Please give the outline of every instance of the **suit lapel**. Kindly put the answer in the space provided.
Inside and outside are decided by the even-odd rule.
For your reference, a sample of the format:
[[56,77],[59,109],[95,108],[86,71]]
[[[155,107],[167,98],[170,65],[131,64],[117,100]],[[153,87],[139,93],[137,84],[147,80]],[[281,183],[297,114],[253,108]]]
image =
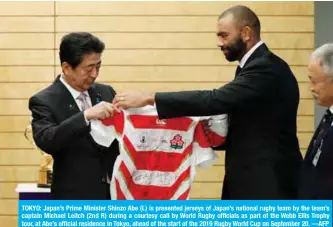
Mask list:
[[102,101],[98,99],[100,99],[100,98],[97,92],[96,87],[97,86],[93,85],[88,89],[88,91],[91,101],[92,106],[96,105],[99,101]]
[[[76,102],[71,94],[65,86],[60,80],[60,74],[56,79],[53,84],[54,90],[57,91],[59,99],[58,103],[59,111],[63,111],[62,112],[67,118],[79,112],[80,112],[80,108],[78,106]],[[96,105],[100,100],[101,102],[101,96],[96,89],[96,87],[94,83],[91,88],[88,89],[88,91],[91,101],[92,106]]]
[[[253,60],[261,56],[267,52],[269,51],[268,47],[263,43],[254,51],[248,59],[245,64],[242,68],[238,65],[235,72],[235,78],[236,78],[241,75],[241,71]],[[230,126],[232,122],[232,116],[233,115],[229,114],[228,121]]]
[[242,68],[238,65],[236,69],[235,76],[235,78],[238,76]]
[[246,62],[243,68],[245,68],[249,63],[255,59],[260,57],[269,51],[268,47],[263,43],[264,44],[262,44],[258,47],[257,48],[251,55]]
[[63,112],[64,113],[68,116],[71,116],[75,114],[76,113],[80,112],[80,110],[76,102],[71,94],[65,86],[60,80],[60,75],[59,75],[54,82],[53,85],[56,90],[59,94],[59,103],[58,107],[60,107]]
[[316,130],[315,131],[306,152],[304,159],[307,159],[305,160],[309,159],[309,157],[311,153],[315,138],[316,138],[319,132],[323,122],[324,118],[324,116],[323,116]]
[[257,58],[261,56],[267,52],[268,51],[270,50],[268,48],[264,43],[260,45],[251,55],[246,62],[242,68],[238,65],[238,66],[235,73],[235,78],[239,76],[241,72],[248,64],[248,63]]

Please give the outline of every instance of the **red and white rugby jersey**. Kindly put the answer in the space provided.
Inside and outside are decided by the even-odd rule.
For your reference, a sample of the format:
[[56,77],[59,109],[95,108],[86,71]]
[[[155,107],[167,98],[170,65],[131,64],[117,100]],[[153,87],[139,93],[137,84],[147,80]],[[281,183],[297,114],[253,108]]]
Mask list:
[[204,118],[195,117],[185,117],[162,120],[158,119],[158,115],[155,107],[151,106],[145,106],[147,107],[124,110],[111,118],[106,119],[102,121],[91,121],[91,134],[95,141],[100,144],[109,147],[115,138],[119,141],[120,150],[120,154],[115,162],[113,174],[111,181],[111,198],[115,200],[175,200],[188,199],[191,186],[195,176],[196,166],[205,167],[212,165],[216,158],[215,152],[211,148],[212,144],[207,141],[214,141],[215,145],[219,145],[224,143],[227,131],[226,122],[226,115],[205,118],[209,121],[209,128],[211,132],[205,134],[202,126],[199,122]]

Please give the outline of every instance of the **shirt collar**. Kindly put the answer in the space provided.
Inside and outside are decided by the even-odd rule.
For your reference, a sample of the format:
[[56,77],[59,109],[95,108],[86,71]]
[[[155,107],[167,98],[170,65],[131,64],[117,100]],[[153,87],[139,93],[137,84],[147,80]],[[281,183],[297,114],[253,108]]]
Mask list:
[[246,62],[253,53],[258,47],[264,43],[261,39],[255,46],[254,46],[244,55],[239,64],[240,67],[243,68]]
[[[71,94],[75,101],[78,98],[81,93],[81,92],[80,92],[76,90],[72,87],[64,80],[64,79],[62,74],[60,77],[60,80],[68,90]],[[88,95],[88,92],[86,91],[82,92],[86,94]]]

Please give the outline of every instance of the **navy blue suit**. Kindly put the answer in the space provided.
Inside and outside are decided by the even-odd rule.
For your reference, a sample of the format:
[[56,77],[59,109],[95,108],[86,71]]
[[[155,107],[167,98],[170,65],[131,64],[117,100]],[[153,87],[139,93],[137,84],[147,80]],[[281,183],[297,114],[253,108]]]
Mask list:
[[[299,189],[299,199],[318,200],[333,200],[333,128],[331,125],[332,120],[332,116],[330,116],[330,122],[328,119],[326,114],[325,114],[314,135],[311,141],[306,154],[303,164],[301,174],[301,181]],[[317,153],[318,149],[321,149],[320,155],[318,161],[314,165],[313,161]],[[328,121],[328,127],[325,130],[325,120]],[[318,148],[316,148],[316,141],[322,145]]]

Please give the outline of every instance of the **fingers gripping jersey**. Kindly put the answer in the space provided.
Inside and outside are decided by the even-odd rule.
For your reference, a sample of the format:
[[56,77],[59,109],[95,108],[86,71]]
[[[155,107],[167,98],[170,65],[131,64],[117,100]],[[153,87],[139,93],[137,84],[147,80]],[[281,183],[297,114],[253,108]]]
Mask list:
[[[191,186],[194,179],[196,166],[203,167],[211,166],[216,158],[214,151],[211,148],[209,137],[218,145],[223,144],[225,140],[226,130],[221,127],[215,127],[221,129],[219,130],[208,132],[206,127],[205,131],[199,117],[187,117],[168,119],[164,120],[158,119],[157,110],[153,107],[146,107],[142,108],[132,109],[120,113],[111,118],[106,119],[102,121],[91,121],[91,133],[95,141],[100,144],[105,146],[109,146],[115,138],[119,141],[120,150],[120,154],[115,162],[113,174],[111,181],[111,199],[159,200],[182,199],[188,199]],[[209,119],[208,129],[213,128],[212,125],[221,124],[221,120],[226,121],[225,117],[218,120]]]

